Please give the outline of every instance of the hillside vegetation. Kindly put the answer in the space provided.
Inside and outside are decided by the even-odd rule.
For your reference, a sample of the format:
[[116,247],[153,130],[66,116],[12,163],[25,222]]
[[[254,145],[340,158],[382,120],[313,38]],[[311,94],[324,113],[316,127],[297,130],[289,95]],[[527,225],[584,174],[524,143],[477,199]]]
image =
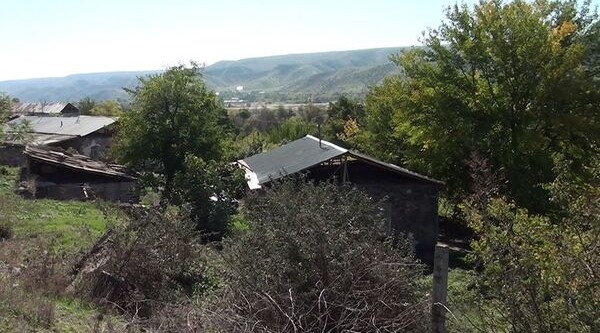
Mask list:
[[[380,48],[374,49],[300,54],[285,55],[244,59],[235,61],[221,61],[209,66],[204,69],[205,80],[210,88],[220,92],[235,91],[236,86],[243,86],[245,92],[264,92],[273,96],[283,96],[293,100],[312,98],[331,98],[343,94],[364,96],[370,87],[380,82],[387,75],[395,72],[395,68],[389,59],[390,55],[400,52],[402,48]],[[27,102],[48,101],[77,101],[85,97],[89,97],[95,100],[111,100],[128,99],[128,95],[122,88],[134,88],[138,77],[161,72],[157,71],[142,71],[78,74],[57,78],[44,78],[6,81],[0,82],[0,91]]]
[[96,307],[81,300],[76,299],[65,291],[70,281],[66,278],[72,267],[73,262],[84,252],[88,250],[107,229],[112,224],[98,204],[72,201],[66,202],[51,200],[26,200],[13,193],[18,171],[16,168],[0,167],[0,300],[0,332],[92,332],[109,328],[122,329],[120,322],[111,316],[106,316],[104,322]]
[[[390,57],[397,71],[369,90],[364,102],[344,95],[321,107],[311,103],[295,108],[227,109],[208,84],[209,71],[195,64],[175,66],[136,82],[127,111],[120,116],[108,157],[137,174],[143,205],[116,205],[99,202],[63,202],[18,198],[12,191],[18,171],[0,167],[0,331],[61,331],[60,308],[71,307],[63,314],[90,324],[70,331],[180,332],[436,332],[437,316],[431,318],[431,307],[444,311],[449,332],[525,332],[529,333],[600,332],[600,30],[600,17],[586,4],[569,1],[486,0],[447,8],[445,21],[423,34],[423,46]],[[439,193],[421,194],[424,183],[384,178],[377,172],[364,172],[365,181],[344,177],[324,183],[320,166],[311,174],[290,175],[299,164],[283,169],[282,181],[272,180],[259,191],[248,189],[243,169],[233,162],[309,134],[445,182]],[[439,203],[440,241],[454,240],[449,224],[456,224],[469,242],[464,263],[449,275],[447,301],[431,300],[432,280],[414,252],[416,237],[403,227],[417,219],[404,217],[390,235],[387,202],[376,200],[389,184],[403,188],[393,205],[421,214],[426,200]],[[267,81],[285,88],[284,80],[344,72],[318,55],[303,55],[293,62],[276,57],[215,64],[223,86],[232,87],[239,80],[255,82],[257,89],[267,87]],[[310,151],[291,144],[281,149],[316,164]],[[5,122],[13,99],[0,93],[0,123]],[[336,57],[348,67],[363,68],[363,63],[341,52]],[[90,113],[112,113],[110,105],[94,106],[86,99]],[[328,166],[344,173],[347,165],[334,158]],[[126,326],[110,330],[107,318]],[[257,95],[279,94],[260,90]]]

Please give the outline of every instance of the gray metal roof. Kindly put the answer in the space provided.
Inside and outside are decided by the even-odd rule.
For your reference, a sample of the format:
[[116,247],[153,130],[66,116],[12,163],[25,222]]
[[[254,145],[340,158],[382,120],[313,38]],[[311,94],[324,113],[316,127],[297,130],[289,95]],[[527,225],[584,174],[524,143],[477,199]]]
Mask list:
[[8,122],[7,127],[7,131],[10,131],[9,125],[14,123],[16,124],[25,120],[29,121],[33,129],[33,133],[38,134],[52,134],[66,136],[84,136],[97,131],[115,122],[114,118],[99,116],[21,116]]
[[254,155],[239,161],[245,167],[251,171],[255,175],[249,175],[249,186],[253,188],[261,187],[259,185],[282,177],[289,174],[293,174],[338,156],[345,154],[347,150],[322,140],[320,146],[317,138],[310,136],[305,137],[281,146],[273,150]]
[[15,114],[28,114],[35,113],[56,114],[60,114],[68,105],[71,109],[75,107],[69,103],[62,103],[58,102],[56,103],[18,103],[14,105],[11,111]]
[[238,161],[246,170],[246,176],[250,189],[260,188],[262,184],[278,179],[286,175],[293,174],[309,168],[339,156],[346,155],[356,159],[361,160],[403,175],[412,178],[439,184],[443,184],[443,182],[427,177],[392,164],[383,162],[355,151],[351,151],[315,137],[308,135],[307,136],[267,152],[260,153]]

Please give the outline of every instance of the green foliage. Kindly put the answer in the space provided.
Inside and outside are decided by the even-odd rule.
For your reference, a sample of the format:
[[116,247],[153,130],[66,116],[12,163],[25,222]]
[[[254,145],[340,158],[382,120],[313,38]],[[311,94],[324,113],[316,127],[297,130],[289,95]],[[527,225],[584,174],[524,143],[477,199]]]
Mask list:
[[104,210],[113,211],[112,206],[106,203],[107,207],[87,202],[45,200],[30,200],[21,198],[13,192],[18,178],[18,168],[6,168],[7,172],[0,174],[0,216],[11,223],[14,239],[43,239],[53,244],[53,249],[60,253],[74,253],[91,245],[112,223],[111,219],[115,214],[105,215]]
[[113,151],[118,160],[140,171],[149,186],[163,189],[163,196],[168,199],[172,193],[173,182],[178,172],[182,172],[185,167],[185,160],[188,155],[197,156],[206,161],[219,161],[223,154],[224,141],[226,137],[226,113],[214,93],[207,89],[200,74],[200,68],[193,63],[191,67],[177,66],[170,68],[165,72],[140,79],[140,85],[131,91],[132,109],[121,117]]
[[97,104],[95,100],[89,97],[85,97],[78,101],[76,106],[79,109],[81,114],[89,114],[90,112],[96,105]]
[[518,0],[507,3],[497,0],[483,1],[471,8],[466,5],[448,8],[446,21],[438,28],[428,31],[424,40],[426,48],[413,50],[392,59],[402,70],[402,77],[387,80],[382,86],[374,89],[368,98],[368,138],[375,154],[445,180],[449,191],[455,197],[463,197],[469,190],[468,168],[464,165],[474,151],[488,159],[507,181],[503,191],[520,204],[535,211],[544,211],[548,206],[548,193],[539,185],[553,180],[553,154],[560,153],[580,162],[590,156],[590,147],[598,141],[600,130],[600,89],[587,67],[591,52],[590,35],[598,22],[595,15],[590,15],[585,4],[580,10],[574,1],[542,1],[530,3]]
[[327,112],[327,118],[324,131],[324,137],[331,141],[338,142],[346,146],[357,148],[359,144],[356,139],[365,121],[366,114],[365,107],[362,103],[342,95],[336,102],[330,103]]
[[185,161],[185,171],[177,174],[175,181],[174,203],[189,206],[190,216],[196,225],[196,229],[202,232],[204,238],[212,240],[220,239],[228,230],[228,223],[231,217],[236,211],[238,199],[244,196],[247,187],[243,170],[234,164],[227,164],[223,165],[214,161],[206,161],[196,156],[188,155]]
[[27,144],[33,140],[33,133],[34,131],[31,125],[30,121],[25,119],[19,122],[13,122],[9,123],[7,132],[5,133],[6,141],[19,144]]
[[313,122],[308,121],[295,117],[287,120],[282,123],[267,133],[267,141],[274,144],[278,145],[298,139],[307,135],[308,134],[316,134],[317,130],[317,125]]
[[500,302],[501,322],[513,331],[524,332],[597,332],[600,328],[598,309],[600,305],[600,287],[598,283],[600,268],[600,177],[600,160],[596,158],[591,166],[585,169],[593,181],[587,182],[567,172],[568,164],[564,162],[557,163],[557,178],[549,187],[553,200],[561,209],[561,213],[547,216],[532,215],[527,211],[504,199],[498,198],[489,200],[483,205],[471,202],[467,207],[469,224],[480,236],[472,244],[474,258],[483,268],[478,280],[480,295]]
[[269,145],[267,141],[266,135],[262,134],[258,131],[254,131],[248,135],[243,137],[240,135],[237,139],[232,141],[229,148],[230,154],[230,160],[235,161],[263,152],[265,150],[267,150]]
[[[0,297],[0,332],[93,332],[91,324],[99,319],[97,310],[68,298],[57,296],[70,278],[67,274],[71,268],[71,260],[88,249],[106,230],[112,223],[112,214],[105,215],[103,210],[96,203],[82,202],[62,202],[51,200],[26,200],[13,193],[18,177],[18,168],[8,168],[0,167],[0,227],[9,225],[12,232],[12,238],[0,241]],[[102,329],[115,318],[111,315],[106,315],[103,322],[96,323],[97,328]],[[116,211],[115,207],[109,206],[107,211]],[[123,324],[121,319],[114,323]]]
[[236,112],[231,115],[232,121],[237,130],[237,133],[244,136],[247,136],[256,131],[265,133],[270,131],[281,125],[281,124],[295,115],[293,111],[289,109],[285,109],[283,106],[279,106],[276,110],[266,108],[250,111],[247,109],[242,109]]
[[428,322],[426,302],[417,295],[416,281],[421,275],[421,268],[411,254],[409,242],[400,240],[397,248],[386,240],[383,231],[383,218],[377,214],[377,208],[367,195],[359,190],[327,183],[317,185],[300,180],[273,185],[262,193],[251,193],[243,205],[243,226],[231,238],[224,240],[221,254],[223,259],[222,276],[224,286],[209,312],[216,314],[209,317],[216,330],[229,332],[246,327],[254,327],[259,331],[278,332],[296,330],[305,332],[377,331],[381,332],[404,331],[422,332]]
[[94,105],[92,108],[85,112],[82,109],[81,113],[87,115],[100,116],[119,117],[123,115],[123,109],[119,103],[115,101],[111,100],[107,100],[97,104],[94,103]]
[[296,115],[290,110],[280,108],[276,110],[263,109],[252,115],[248,110],[242,110],[233,117],[233,121],[240,133],[229,149],[231,153],[231,160],[241,159],[281,145],[305,136],[308,134],[318,135],[318,128],[316,123]]
[[12,101],[8,95],[1,93],[0,94],[0,142],[4,140],[4,125],[7,120],[8,117],[12,106]]

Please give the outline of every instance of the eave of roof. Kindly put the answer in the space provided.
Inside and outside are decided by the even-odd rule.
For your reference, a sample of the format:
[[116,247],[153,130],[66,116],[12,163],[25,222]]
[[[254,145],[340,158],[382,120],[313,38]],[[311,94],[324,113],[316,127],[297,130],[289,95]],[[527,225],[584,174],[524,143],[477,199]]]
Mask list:
[[[237,162],[245,169],[248,185],[251,189],[260,188],[262,184],[275,180],[284,176],[302,171],[332,159],[345,155],[405,176],[417,180],[433,183],[442,186],[443,182],[417,173],[398,166],[393,164],[384,162],[356,151],[349,150],[313,136],[309,135],[269,151],[251,156]],[[311,142],[318,142],[318,145],[312,145]]]
[[399,173],[410,178],[431,182],[440,185],[446,184],[442,181],[429,177],[420,174],[398,166],[394,164],[388,163],[381,161],[369,156],[353,150],[352,151],[348,151],[348,155],[371,164]]

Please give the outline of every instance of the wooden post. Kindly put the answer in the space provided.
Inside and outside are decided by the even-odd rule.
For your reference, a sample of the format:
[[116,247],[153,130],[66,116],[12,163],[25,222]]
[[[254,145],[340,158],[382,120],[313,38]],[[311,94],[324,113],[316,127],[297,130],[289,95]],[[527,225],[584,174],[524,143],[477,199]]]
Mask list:
[[449,249],[447,245],[437,244],[435,248],[434,258],[433,277],[432,311],[432,333],[445,333],[446,329],[445,324],[447,300],[448,268]]

